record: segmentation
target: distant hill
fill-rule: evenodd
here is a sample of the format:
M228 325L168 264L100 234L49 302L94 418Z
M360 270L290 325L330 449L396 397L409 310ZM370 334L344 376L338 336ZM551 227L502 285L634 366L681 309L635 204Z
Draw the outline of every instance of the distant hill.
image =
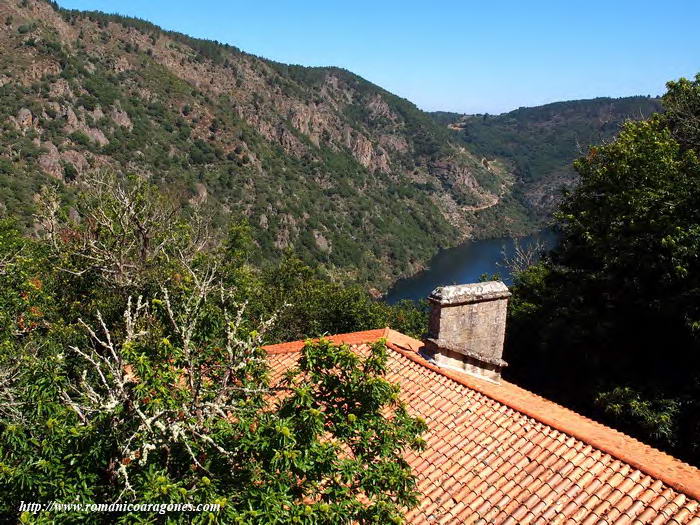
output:
M541 214L549 212L557 201L558 187L570 185L576 178L571 164L575 158L586 153L589 146L608 140L615 135L624 121L630 119L641 119L662 110L659 98L636 96L621 98L600 98L560 102L529 108L522 108L499 115L465 115L447 112L435 112L431 114L437 123L457 132L471 152L489 159L499 158L508 160L519 181L518 187L523 193L526 204Z
M98 170L141 174L189 201L206 203L222 225L232 218L246 217L253 229L259 263L276 260L288 249L337 279L370 282L380 287L421 267L439 248L454 245L469 236L493 234L477 222L476 215L509 195L513 176L498 163L486 165L461 144L458 137L407 101L343 69L288 66L251 55L233 47L163 30L144 20L100 13L65 10L42 0L1 0L0 5L0 213L16 216L31 230L33 197L44 183L59 184L68 202L79 180ZM526 213L502 221L516 232L532 228Z

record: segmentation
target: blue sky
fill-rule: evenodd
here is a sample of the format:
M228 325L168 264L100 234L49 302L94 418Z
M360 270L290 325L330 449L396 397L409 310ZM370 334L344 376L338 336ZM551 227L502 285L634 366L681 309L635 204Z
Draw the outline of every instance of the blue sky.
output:
M555 101L600 96L655 95L663 93L665 81L700 72L700 0L647 1L609 0L512 1L392 0L297 0L258 1L189 0L58 0L62 7L117 12L149 20L165 28L233 44L248 52L287 63L341 66L429 110L496 113Z

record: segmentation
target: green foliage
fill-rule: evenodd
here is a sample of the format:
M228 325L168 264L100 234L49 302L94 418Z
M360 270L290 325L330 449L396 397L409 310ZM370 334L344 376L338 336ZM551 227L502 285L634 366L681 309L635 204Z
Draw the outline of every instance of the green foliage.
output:
M30 257L28 241L22 237L12 220L5 219L0 221L0 279L3 285L0 289L0 347L7 347L11 342L14 334L22 333L36 320L37 316L31 314L38 305L41 288L37 281L32 281L30 276L38 269L34 260Z
M522 108L499 115L464 115L447 112L431 112L432 118L445 128L450 128L474 154L489 160L505 161L516 176L515 183L499 205L479 213L475 219L477 229L491 235L521 235L532 231L551 219L551 213L560 199L562 190L575 182L577 176L571 162L591 145L611 139L625 120L645 118L660 108L660 99L639 96L615 99L605 98L560 102L532 108ZM489 188L489 183L477 175L480 185ZM500 183L496 178L491 184Z
M71 182L77 179L78 173L75 167L72 163L68 162L63 162L62 165L63 169L64 177L67 182Z
M275 279L246 265L252 242L245 222L233 222L225 239L207 237L206 219L192 206L182 207L140 178L107 176L82 182L74 206L81 220L61 207L55 192L45 189L39 200L38 219L43 236L39 240L26 239L10 221L0 222L0 448L0 511L5 519L18 520L17 501L180 503L220 503L220 513L168 514L168 523L400 523L402 510L416 504L415 481L403 457L405 450L422 448L425 423L408 415L398 396L398 387L385 380L387 351L382 341L362 355L325 341L305 345L297 365L283 379L272 382L261 342L314 331L322 323L350 329L387 320L390 312L418 317L421 313L384 307L357 288L336 300L330 295L343 289L320 280L296 261L288 261ZM35 523L101 523L101 514L45 513L21 517ZM109 515L123 522L157 522L158 514ZM288 302L293 315L286 317L282 304ZM283 324L276 329L275 313Z
M514 364L509 370L518 381L605 419L629 432L697 463L700 459L700 404L700 259L700 166L697 127L700 105L700 75L693 82L684 79L669 84L669 93L663 97L665 113L640 122L628 122L613 142L590 149L588 155L574 163L581 182L565 199L557 216L562 235L561 244L545 261L518 276L511 305L507 357Z
M424 199L412 179L399 174L389 180L369 172L346 150L322 144L316 146L302 133L295 134L309 149L309 153L297 158L238 118L227 98L216 101L193 89L163 66L147 61L141 69L114 74L110 66L97 62L88 72L87 57L79 53L66 58L61 76L69 78L77 99L59 101L72 107L79 120L103 133L110 142L101 148L83 130L69 134L72 144L66 144L65 119L45 103L38 103L34 115L46 114L41 124L47 139L61 148L106 155L117 169L127 170L134 162L155 174L154 180L163 188L180 192L184 201L197 183L205 183L209 203L223 222L223 208L239 207L249 210L252 236L260 248L249 255L252 264L276 266L282 254L280 247L294 249L306 264L323 268L326 275L341 281L367 283L382 288L439 250L459 240L458 230L447 222L432 199ZM39 160L42 152L28 136L7 134L2 143L9 150L22 152L21 163L0 157L0 176L4 176L3 197L8 212L31 224L32 198L43 175ZM0 115L7 119L27 105L27 96L17 84L0 87ZM348 73L346 79L364 93L368 102L380 89ZM217 136L204 138L192 131L199 128L202 109L213 116L205 127ZM125 113L132 125L119 126L110 118L112 106ZM77 180L74 163L62 162L64 177L68 183ZM404 112L420 120L416 107L405 107ZM319 234L327 240L328 249L316 243ZM147 100L139 95L141 89L154 94ZM411 206L412 214L398 213L403 206ZM434 193L440 190L437 184L425 185ZM93 112L100 111L106 116L93 120ZM330 207L330 198L343 204ZM408 156L406 161L412 168L415 160ZM308 95L310 86L298 87ZM437 127L428 119L423 125ZM409 104L396 99L399 106Z
M473 218L472 222L479 232L474 236L479 238L488 237L514 237L526 235L541 228L543 224L533 214L531 209L526 206L521 192L516 189L513 193L503 196L497 205L472 214Z
M296 340L308 337L318 337L323 335L373 329L389 326L408 335L421 338L427 324L427 305L406 302L390 305L373 298L359 285L343 285L323 279L312 269L293 257L288 257L277 266L263 273L260 283L256 287L256 298L251 307L260 309L259 317L269 314L282 304L289 304L278 315L276 323L270 330L270 339L278 341Z
M643 118L660 109L659 100L645 97L628 97L619 99L601 98L587 100L560 102L532 108L522 108L498 116L480 115L468 117L462 124L461 137L479 154L489 158L500 157L508 159L513 162L520 177L527 181L533 181L570 170L571 162L589 146L610 139L619 129L625 120Z
M106 76L98 75L90 75L85 78L83 85L88 92L94 97L101 106L106 107L110 107L119 97L119 92L115 84L115 79Z
M37 26L37 25L33 23L31 24L23 24L19 26L18 26L17 30L19 34L23 35L29 33L30 33L35 30Z
M241 51L233 46L215 41L195 38L173 31L167 31L152 23L142 19L115 14L110 14L97 11L84 11L59 9L58 10L66 20L73 20L78 17L86 17L105 28L111 23L119 24L125 27L133 28L151 37L151 42L154 46L160 35L167 36L177 42L187 46L195 52L198 60L208 59L218 63L224 63L225 54L237 54Z
M678 434L678 418L681 408L681 403L676 399L661 399L654 397L645 399L642 392L628 387L615 387L612 391L599 393L595 401L597 405L603 408L605 412L617 420L619 425L629 427L639 426L655 440L669 443L673 445L679 445L675 441Z
M90 139L84 132L80 131L75 131L69 135L69 138L78 145L88 148L93 144Z
M694 81L683 78L667 83L667 93L662 97L665 111L663 117L664 121L673 132L673 136L683 149L697 149L700 142L700 76L696 75Z
M321 85L331 75L347 85L358 93L360 98L352 104L346 105L345 112L352 123L363 125L370 124L370 113L366 105L371 98L380 94L389 107L402 118L406 133L413 143L415 155L435 158L440 153L446 153L450 137L449 133L435 123L428 114L420 110L412 103L387 91L344 69L335 67L309 67L271 62L269 64L282 74L301 84Z

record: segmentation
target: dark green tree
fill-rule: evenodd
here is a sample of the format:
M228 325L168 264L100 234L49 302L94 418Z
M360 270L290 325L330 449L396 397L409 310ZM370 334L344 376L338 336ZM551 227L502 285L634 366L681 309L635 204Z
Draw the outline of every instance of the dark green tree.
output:
M543 261L518 275L511 305L507 357L513 364L508 370L518 381L604 420L650 442L700 464L700 194L700 132L700 75L693 82L685 79L668 83L668 92L663 98L665 112L642 122L628 122L614 141L592 149L574 164L581 182L565 199L556 217L562 234L560 246Z

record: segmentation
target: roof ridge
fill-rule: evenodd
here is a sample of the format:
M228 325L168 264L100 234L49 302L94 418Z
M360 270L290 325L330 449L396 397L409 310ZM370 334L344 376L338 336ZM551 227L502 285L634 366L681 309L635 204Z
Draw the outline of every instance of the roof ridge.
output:
M455 371L442 368L429 362L413 349L406 349L389 340L388 346L407 358L464 386L478 392L527 416L596 448L665 483L669 486L696 500L700 500L700 469L618 430L591 419L565 407L507 381L503 381L499 384L492 383ZM546 406L531 407L533 401ZM628 447L635 447L634 453Z
M277 354L297 352L301 350L308 342L316 342L322 339L325 339L337 344L359 344L373 342L383 338L388 339L387 335L389 328L377 329L324 336L320 337L268 345L262 347L269 354Z
M371 343L383 338L387 340L387 346L410 360L459 384L484 395L512 409L593 447L663 482L667 485L696 500L700 500L700 469L695 467L626 434L589 418L505 380L498 384L485 381L469 375L439 367L423 358L419 352L423 346L423 342L388 328L348 333L323 337L335 343L352 344ZM300 351L309 339L262 347L272 354L287 353ZM317 341L322 338L317 338L310 341Z

